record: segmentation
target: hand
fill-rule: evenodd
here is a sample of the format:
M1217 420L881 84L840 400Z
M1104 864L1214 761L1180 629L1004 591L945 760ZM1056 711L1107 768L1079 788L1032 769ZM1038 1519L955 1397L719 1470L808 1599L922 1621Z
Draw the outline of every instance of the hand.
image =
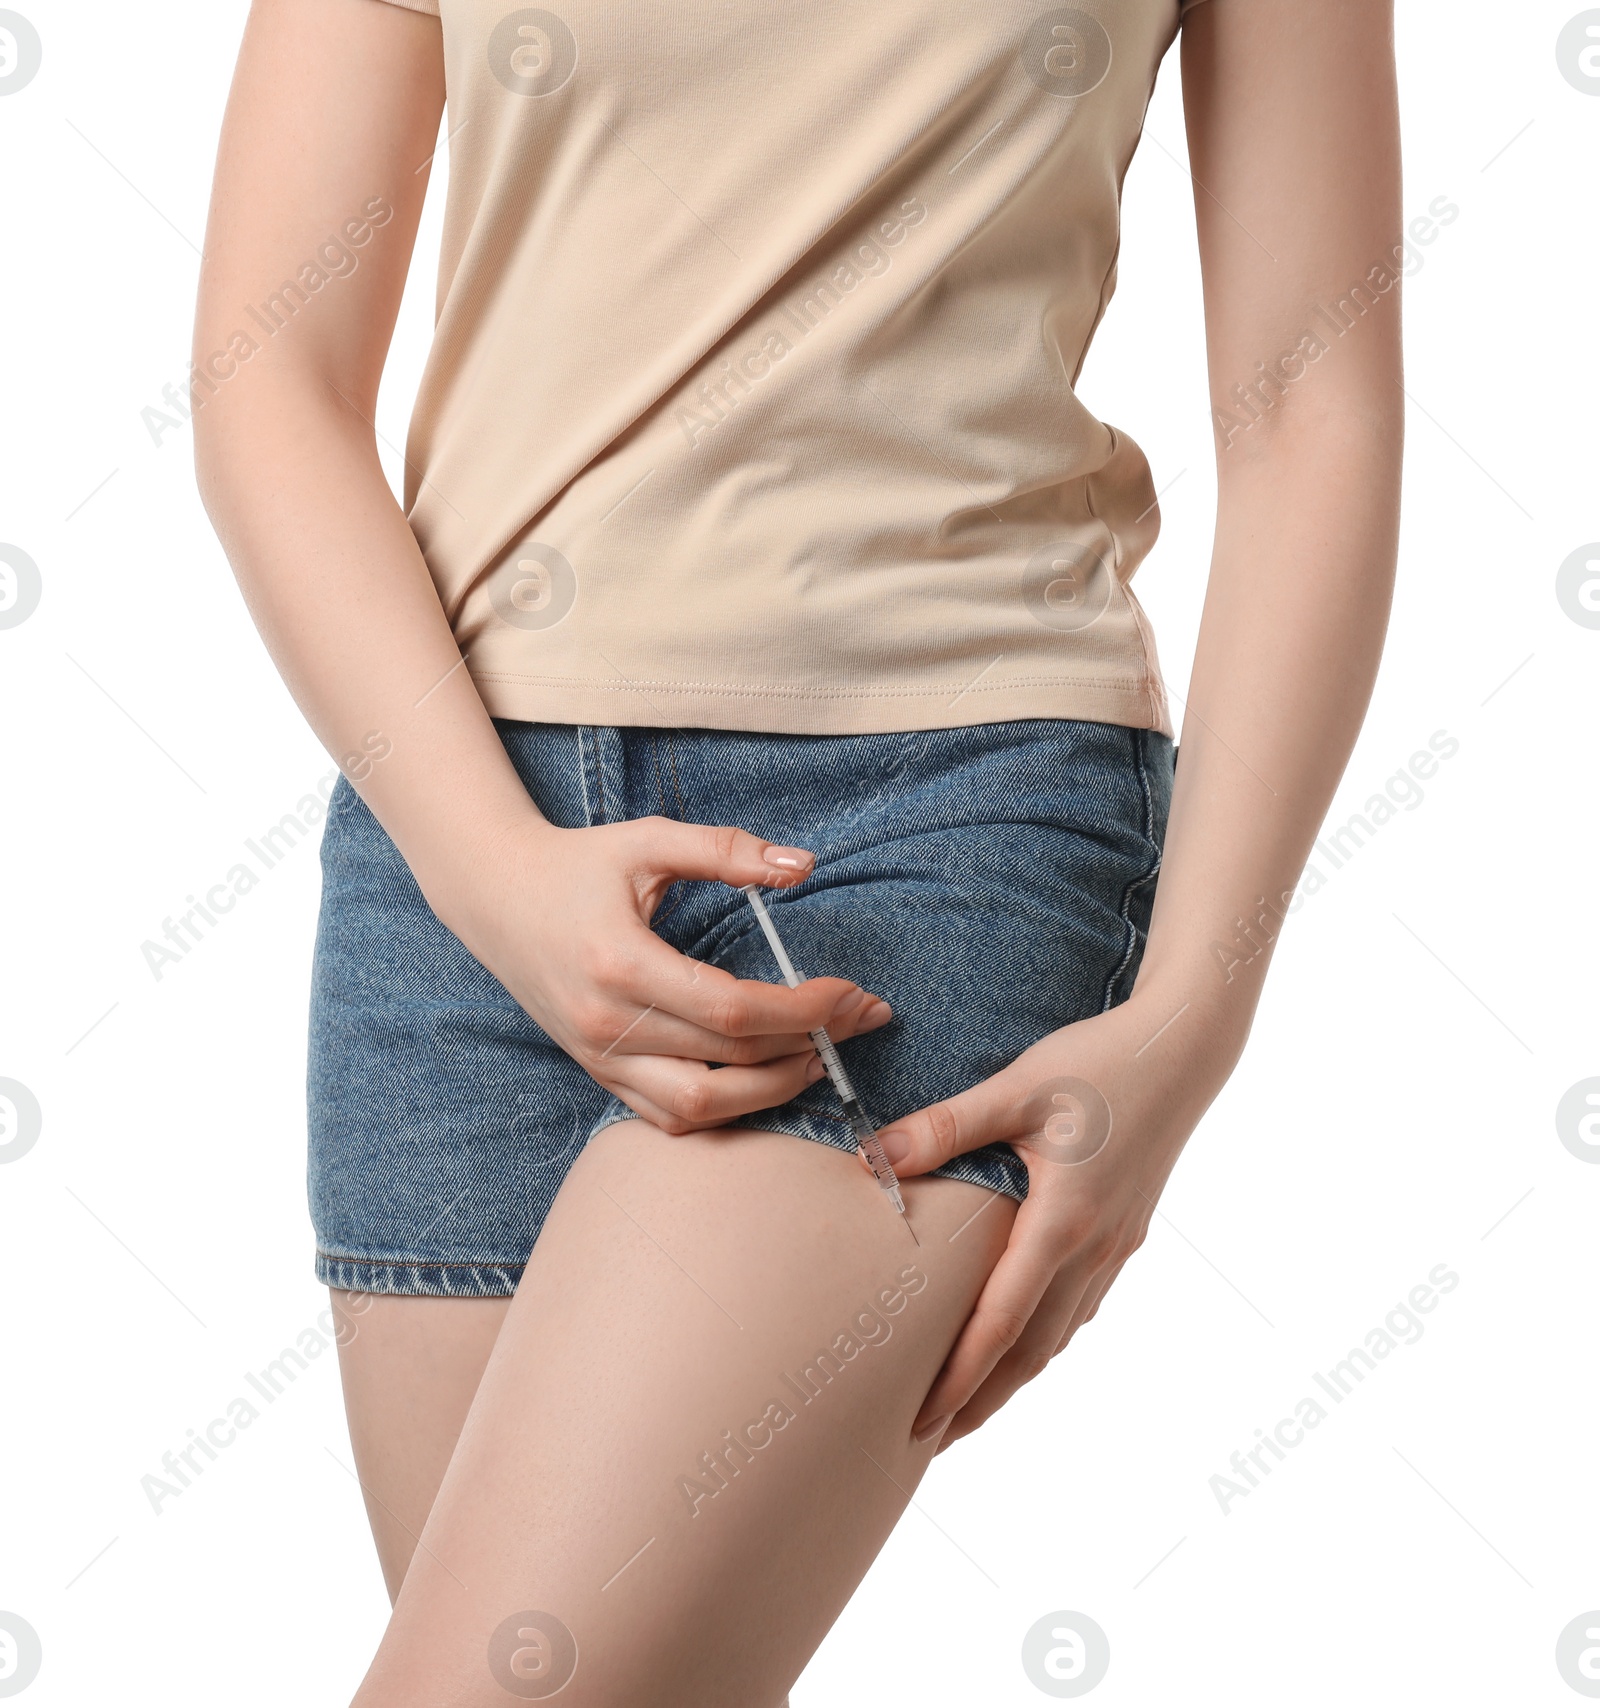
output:
M1136 994L1126 1004L1047 1036L1001 1072L971 1090L898 1121L879 1135L899 1176L908 1179L991 1142L1009 1142L1028 1169L1029 1191L1013 1222L1010 1240L918 1414L912 1433L924 1441L943 1429L940 1451L977 1427L1048 1364L1092 1316L1129 1256L1142 1244L1156 1201L1184 1143L1238 1058L1235 1046L1189 1014L1173 1018L1182 1005Z
M469 884L455 876L429 904L539 1025L598 1082L645 1118L674 1135L723 1124L790 1100L825 1071L807 1033L824 1026L836 1040L874 1029L892 1017L888 1004L841 978L811 978L792 990L780 984L743 980L678 953L650 929L650 921L671 883L682 878L787 888L809 876L814 860L808 851L772 846L738 828L689 825L655 816L572 831L533 818L504 833L479 859Z

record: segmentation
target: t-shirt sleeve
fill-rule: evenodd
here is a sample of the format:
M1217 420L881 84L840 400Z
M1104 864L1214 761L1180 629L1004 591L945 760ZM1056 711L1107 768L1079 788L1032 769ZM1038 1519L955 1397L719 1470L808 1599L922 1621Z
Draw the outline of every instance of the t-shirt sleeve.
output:
M398 5L408 9L434 16L440 16L440 0L387 0L387 3Z

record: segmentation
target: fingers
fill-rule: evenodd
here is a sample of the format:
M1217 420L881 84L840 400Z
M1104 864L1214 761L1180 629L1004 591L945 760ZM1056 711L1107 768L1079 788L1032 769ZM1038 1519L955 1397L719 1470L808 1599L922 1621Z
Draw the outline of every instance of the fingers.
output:
M691 1060L732 1065L750 1065L815 1050L808 1030L766 1031L731 1036L700 1025L659 1007L648 1010L636 1009L632 1029L618 1040L609 1053L676 1056ZM849 985L824 1022L831 1038L837 1043L881 1027L893 1017L887 1002Z
M1009 1137L1010 1102L999 1075L966 1092L896 1121L879 1135L887 1157L899 1176L906 1177L927 1173L956 1156Z
M782 1035L800 1038L819 1027L840 1028L840 1038L881 1025L889 1017L869 1008L875 999L847 979L809 979L795 989L757 979L734 979L733 974L680 954L642 923L590 954L586 964L587 995L566 1012L567 1036L561 1041L594 1058L623 1048L632 1054L677 1054L663 1029L675 1017L706 1036L690 1048L699 1061L718 1061L728 1054L733 1039ZM691 1033L677 1032L676 1043L685 1045ZM705 1037L723 1041L705 1050Z
M756 1034L742 1038L728 1038L658 1011L618 1044L614 1053L661 1055L728 1065L754 1065L792 1055L815 1053L809 1034L802 1032ZM857 999L842 1004L826 1027L836 1043L876 1029L892 1018L888 1004L860 992Z
M808 1051L754 1067L731 1066L714 1069L678 1058L645 1056L631 1058L623 1071L628 1095L619 1086L617 1094L669 1134L680 1135L741 1119L752 1112L785 1104L822 1076L824 1069L820 1058L808 1046Z
M609 963L598 968L599 978L610 994L641 1009L654 1007L722 1038L743 1038L770 1033L804 1033L839 1026L841 1038L866 1029L861 1001L868 994L848 979L808 979L794 988L757 979L742 979L671 949L646 926L612 951Z
M738 887L752 884L768 887L789 887L810 875L815 856L807 850L773 844L735 827L686 824L660 816L630 821L638 833L637 861L639 872L676 878L719 881Z
M1078 1330L1091 1319L1128 1260L1126 1255L1113 1264L1096 1269L1085 1283L1070 1270L1060 1271L1019 1343L1004 1355L967 1404L954 1417L940 1439L939 1452L978 1428L1013 1396L1018 1389L1041 1373L1068 1345Z
M808 1032L825 1027L843 1037L884 1023L887 1014L866 1022L842 1011L844 1003L857 1001L860 987L847 979L809 978L793 989L772 980L743 980L675 952L647 926L659 897L676 878L720 881L735 886L789 887L811 875L815 857L810 851L770 843L736 827L687 824L653 815L615 827L625 840L632 877L644 904L640 933L612 946L609 966L597 968L602 986L637 1001L639 1007L657 1007L723 1039ZM725 1060L724 1049L702 1052L706 1059Z
M1058 1270L1040 1215L1025 1200L1013 1224L1010 1242L990 1275L972 1313L919 1412L911 1433L919 1439L934 1432L940 1421L961 1411L1005 1354L1020 1343Z
M977 1387L970 1400L957 1411L940 1441L940 1451L978 1428L1026 1384L1041 1375L1070 1336L1071 1326L1083 1308L1083 1299L1095 1284L1092 1275L1086 1283L1082 1270L1068 1269L1058 1271L1017 1343L1006 1351Z
M1078 1329L1094 1318L1103 1299L1120 1274L1128 1259L1124 1258L1096 1277L1085 1291L1072 1320L1068 1325L1057 1346L1058 1352L1064 1349Z

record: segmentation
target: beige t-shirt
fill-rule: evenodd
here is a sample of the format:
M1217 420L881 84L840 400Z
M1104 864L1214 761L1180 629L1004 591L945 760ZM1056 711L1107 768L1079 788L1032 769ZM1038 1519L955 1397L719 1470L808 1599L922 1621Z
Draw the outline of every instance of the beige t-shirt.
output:
M1084 718L1171 732L1155 649L1129 580L1159 528L1151 472L1136 443L1086 410L1073 386L1116 277L1120 192L1159 62L1178 31L1180 0L1085 0L1080 9L970 0L567 0L558 12L473 0L401 0L442 16L451 161L433 344L407 446L406 509L478 688L494 715L525 720L830 734L905 730L1034 717Z

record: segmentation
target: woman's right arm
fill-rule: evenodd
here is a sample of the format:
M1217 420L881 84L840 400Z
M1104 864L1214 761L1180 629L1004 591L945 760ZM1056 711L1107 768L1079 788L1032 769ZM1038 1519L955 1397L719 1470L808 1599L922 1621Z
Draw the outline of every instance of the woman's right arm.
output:
M884 1023L889 1012L842 979L812 979L795 991L733 977L678 955L648 928L655 906L675 878L786 885L807 875L809 854L767 847L743 831L649 819L571 832L548 825L532 804L472 683L416 541L380 467L372 416L414 242L445 95L438 19L374 0L254 0L221 134L197 311L195 446L200 492L266 645L310 724L404 855L434 911L571 1055L640 1114L677 1133L786 1101L818 1072L806 1032L824 1024L841 1037ZM315 292L280 291L311 263L326 279ZM280 326L269 335L252 313L277 295Z

